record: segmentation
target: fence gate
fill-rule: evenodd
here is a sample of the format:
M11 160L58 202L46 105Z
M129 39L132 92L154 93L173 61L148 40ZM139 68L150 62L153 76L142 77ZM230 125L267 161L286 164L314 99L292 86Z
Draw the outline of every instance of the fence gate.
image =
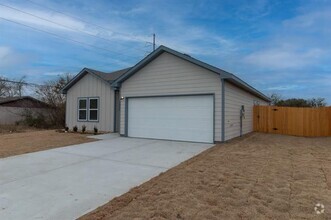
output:
M254 122L253 120L254 127L254 131L261 132L280 134L286 134L290 135L311 137L326 136L331 136L331 107L311 108L284 107L266 106L254 106Z

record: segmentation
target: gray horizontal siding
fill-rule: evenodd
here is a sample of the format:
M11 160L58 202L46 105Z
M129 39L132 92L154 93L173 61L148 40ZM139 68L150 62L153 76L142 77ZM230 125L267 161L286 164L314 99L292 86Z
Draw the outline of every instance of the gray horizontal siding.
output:
M243 134L245 134L253 131L253 111L254 101L259 101L261 105L267 105L268 103L257 97L227 82L225 84L225 140L227 140L240 136L240 110L242 105L246 106L245 107L245 117L243 120Z
M66 116L66 123L71 130L76 124L80 130L82 125L86 125L88 130L93 130L95 125L100 131L113 131L113 124L114 100L114 92L111 88L109 84L93 75L87 74L72 87L71 87L67 93ZM78 110L77 107L79 97L99 97L99 122L78 122L77 117Z
M169 95L192 94L211 93L215 94L215 141L221 141L221 86L219 76L216 74L182 59L168 53L164 53L150 63L127 80L123 82L120 93L122 97L142 96ZM121 135L125 133L125 101L121 100L120 131Z

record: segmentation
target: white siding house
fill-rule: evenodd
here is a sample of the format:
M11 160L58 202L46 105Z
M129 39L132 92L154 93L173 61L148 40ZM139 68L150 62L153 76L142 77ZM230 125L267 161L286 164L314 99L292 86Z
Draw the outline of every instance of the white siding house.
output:
M123 136L187 141L206 142L225 141L253 131L253 114L252 110L254 104L266 105L270 102L269 98L230 73L197 60L185 54L180 53L164 46L160 47L134 66L129 68L111 73L104 73L89 69L83 69L62 91L67 94L67 111L66 122L70 129L75 125L81 127L84 123L90 131L96 126L103 131L119 132ZM91 97L98 97L98 121L89 121L90 106L80 105L80 100L85 98L88 102ZM87 113L87 121L80 121L79 117L85 118L85 109ZM91 115L95 114L92 108Z
M121 97L150 96L183 95L206 94L215 94L215 140L220 141L221 137L221 83L219 79L219 76L203 68L181 59L168 53L164 53L154 60L123 83L120 91ZM125 135L125 111L120 111L121 119L121 126L120 134ZM125 109L125 102L121 101L121 109Z
M70 88L67 93L66 110L66 123L70 130L76 125L80 130L84 124L87 128L87 130L93 130L94 127L96 127L101 131L114 131L114 91L111 89L110 84L101 79L96 76L89 73L87 74ZM88 103L89 98L96 98L98 103L98 107L97 112L98 115L97 120L89 120L89 108L86 108L86 119L79 120L78 115L79 110L78 107L78 101L82 99L86 99Z

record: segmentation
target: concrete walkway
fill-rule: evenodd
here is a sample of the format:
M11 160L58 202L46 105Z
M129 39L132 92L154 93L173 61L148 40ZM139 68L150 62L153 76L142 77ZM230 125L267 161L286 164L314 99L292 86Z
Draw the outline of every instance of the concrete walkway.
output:
M133 187L138 185L203 151L212 146L211 144L205 144L181 142L126 138L119 137L115 135L107 135L103 137L99 136L100 141L55 149L0 159L0 219L12 220L29 219L74 219L92 210L114 198L126 192Z

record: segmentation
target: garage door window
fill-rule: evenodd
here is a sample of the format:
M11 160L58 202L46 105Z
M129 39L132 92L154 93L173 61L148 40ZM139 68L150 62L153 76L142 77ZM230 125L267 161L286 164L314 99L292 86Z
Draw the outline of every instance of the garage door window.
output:
M99 117L99 98L79 98L78 101L78 121L88 121L95 122L99 120L98 115Z

